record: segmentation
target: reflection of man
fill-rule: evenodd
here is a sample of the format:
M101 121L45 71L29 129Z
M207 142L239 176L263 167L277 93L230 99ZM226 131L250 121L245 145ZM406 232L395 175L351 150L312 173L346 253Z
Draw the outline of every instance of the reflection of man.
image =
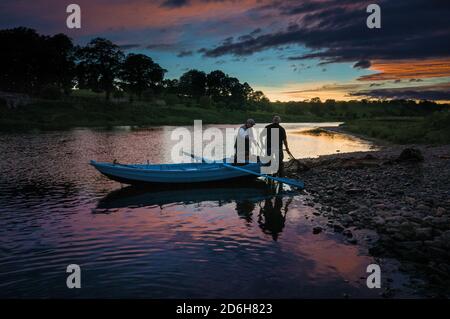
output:
M255 203L251 201L247 200L242 200L244 201L236 201L236 211L240 218L244 219L247 223L251 223L252 221L252 213L255 207Z
M286 206L284 214L282 213L283 203L281 197L276 196L273 204L271 198L265 200L264 207L261 209L258 221L261 228L265 233L272 235L273 240L277 240L280 233L283 231L285 224L287 210Z
M289 150L287 139L287 135L285 130L280 124L281 120L280 116L274 116L272 120L272 124L266 126L266 132L267 140L266 138L267 156L273 156L278 163L278 170L277 175L282 176L283 174L283 161L284 157L283 150L283 144L288 152ZM273 149L272 144L272 136L274 133L275 137L278 133L278 149Z
M235 144L235 163L246 163L249 161L250 149L251 142L254 140L253 136L251 133L251 128L257 123L252 119L248 119L244 125L239 128Z

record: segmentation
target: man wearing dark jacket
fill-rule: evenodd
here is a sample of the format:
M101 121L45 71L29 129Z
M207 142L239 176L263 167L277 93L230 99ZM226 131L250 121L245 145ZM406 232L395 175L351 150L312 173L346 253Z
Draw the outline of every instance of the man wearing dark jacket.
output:
M280 124L281 120L280 116L275 115L272 120L272 124L266 126L266 148L268 156L274 156L274 158L278 163L278 170L277 175L282 176L283 174L283 161L284 157L283 150L283 144L288 152L289 150L287 139L287 135L285 130ZM272 146L272 134L278 134L278 149L274 150Z

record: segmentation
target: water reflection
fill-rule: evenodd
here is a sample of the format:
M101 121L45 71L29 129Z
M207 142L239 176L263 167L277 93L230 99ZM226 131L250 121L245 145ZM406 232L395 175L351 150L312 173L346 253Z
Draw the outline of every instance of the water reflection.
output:
M263 183L248 182L230 185L214 185L178 188L117 188L121 186L98 174L87 162L92 159L133 163L170 162L171 126L148 130L121 130L103 131L87 129L33 134L0 134L0 288L0 297L29 298L66 297L103 298L251 298L340 297L343 292L362 297L378 296L376 292L366 290L364 281L360 284L353 281L365 274L366 265L373 262L372 258L361 254L358 247L346 245L337 234L324 232L319 235L313 235L312 208L304 205L302 197L285 189L275 189ZM299 136L291 139L291 149L297 157L306 157L335 152L335 145L325 140ZM72 263L80 264L84 272L83 289L74 291L65 288L66 266ZM286 125L288 130L311 125ZM357 150L366 150L368 146L356 143Z
M264 206L260 210L258 217L258 222L261 229L266 233L272 235L273 240L275 241L278 239L279 235L284 229L289 206L292 203L293 197L288 198L283 206L283 201L281 197L278 196L273 199L268 197L264 202Z
M289 206L297 192L286 186L269 184L261 181L250 180L246 182L235 183L227 182L205 185L195 185L188 188L182 185L152 186L141 187L131 186L112 191L98 201L97 206L92 210L92 214L108 214L120 212L122 208L149 208L158 207L162 210L166 207L187 205L196 204L200 207L220 207L226 204L234 203L237 215L250 227L254 220L254 214L257 214L257 223L264 233L272 236L273 240L277 240L284 227Z

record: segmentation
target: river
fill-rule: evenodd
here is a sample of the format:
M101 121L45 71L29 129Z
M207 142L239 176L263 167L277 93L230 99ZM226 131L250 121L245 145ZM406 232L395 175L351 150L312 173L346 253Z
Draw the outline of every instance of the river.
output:
M108 130L83 128L54 132L0 134L0 296L8 298L260 298L378 298L381 292L366 286L367 266L373 263L385 263L387 268L395 266L395 262L375 260L362 245L350 245L342 235L328 231L313 235L313 227L322 221L306 203L308 194L286 190L275 192L262 183L215 185L169 189L160 188L144 189L123 186L102 176L88 164L90 160L107 161L117 160L125 163L170 162L171 132L176 128L167 126L144 129L121 127ZM313 128L316 124L286 124L291 151L299 158L312 157L339 152L365 151L375 147L369 142L345 135L329 136L316 136L297 134L302 130ZM68 289L66 285L66 268L70 263L81 266L82 289ZM394 285L402 286L406 279L394 271ZM323 123L324 126L335 126L339 123ZM220 129L236 126L218 125Z

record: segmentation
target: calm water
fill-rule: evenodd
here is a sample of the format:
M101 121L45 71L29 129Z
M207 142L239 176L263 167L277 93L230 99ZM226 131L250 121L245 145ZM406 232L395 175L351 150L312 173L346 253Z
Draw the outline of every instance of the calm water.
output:
M305 203L307 195L286 190L276 193L263 183L220 185L181 189L140 189L124 187L98 174L88 163L91 159L110 161L116 159L122 162L168 162L170 158L170 136L173 126L141 130L123 128L107 131L85 129L35 134L0 134L0 297L139 297L143 298L188 297L276 297L342 297L344 293L354 297L377 297L380 292L365 287L366 266L374 261L362 247L346 244L341 235L328 232L313 236L312 228L322 222ZM311 126L307 124L287 125L292 152L299 157L308 157L337 152L367 150L372 145L357 139L305 136L294 133ZM82 289L66 289L66 266L73 263L82 266ZM395 284L401 285L403 279L395 274Z

